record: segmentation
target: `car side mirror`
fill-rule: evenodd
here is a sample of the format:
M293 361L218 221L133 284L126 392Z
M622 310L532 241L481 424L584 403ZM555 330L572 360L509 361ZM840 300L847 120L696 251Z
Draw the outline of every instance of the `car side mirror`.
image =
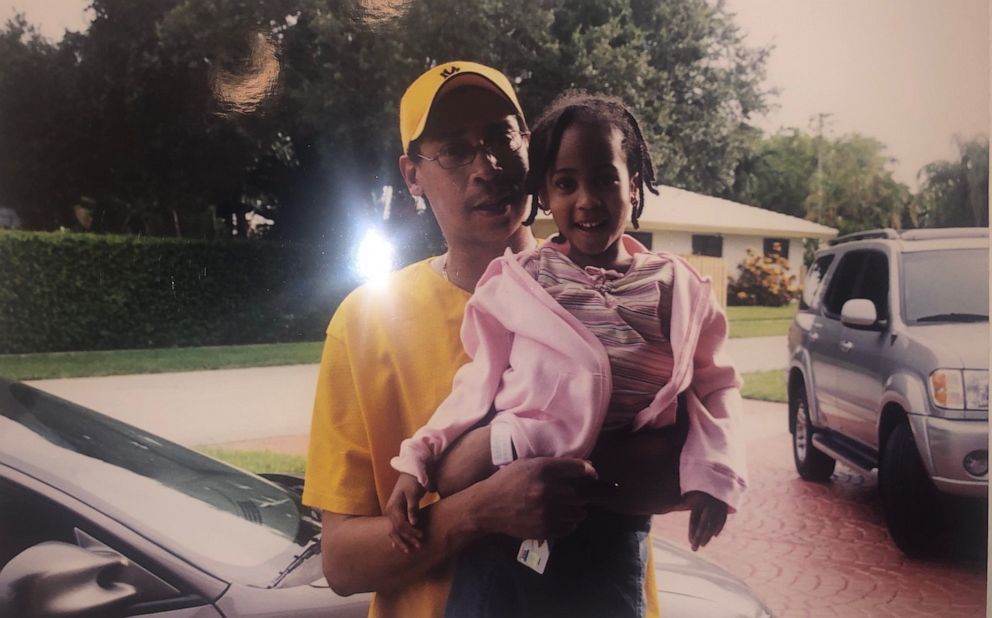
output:
M121 556L103 553L96 553L68 543L49 541L32 546L11 559L0 571L0 615L30 618L73 616L124 616L127 606L139 595L135 587L115 580L129 562Z
M847 326L864 328L875 326L878 321L876 308L873 302L867 299L859 298L847 300L842 307L841 314L841 322Z

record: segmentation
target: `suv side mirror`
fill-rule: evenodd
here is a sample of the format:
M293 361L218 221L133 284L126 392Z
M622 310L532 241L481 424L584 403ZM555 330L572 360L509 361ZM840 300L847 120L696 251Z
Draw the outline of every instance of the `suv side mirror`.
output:
M874 303L867 299L857 298L846 301L842 307L841 314L841 320L844 325L854 327L871 327L877 324L877 312Z

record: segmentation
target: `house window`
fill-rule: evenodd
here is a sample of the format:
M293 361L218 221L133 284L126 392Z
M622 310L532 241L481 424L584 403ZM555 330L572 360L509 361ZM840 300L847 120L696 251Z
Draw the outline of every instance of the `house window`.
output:
M628 231L627 234L635 239L643 245L646 249L651 250L652 246L653 234L650 232Z
M774 255L778 255L784 258L788 258L789 254L789 239L781 238L765 238L763 241L763 252L765 257L770 257Z
M722 257L722 236L714 235L692 235L692 254L697 255L715 257Z

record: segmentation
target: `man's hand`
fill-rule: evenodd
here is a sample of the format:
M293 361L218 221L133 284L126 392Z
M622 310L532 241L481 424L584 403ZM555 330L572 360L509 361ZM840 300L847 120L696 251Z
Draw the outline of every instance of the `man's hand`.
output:
M494 502L484 515L483 526L490 532L495 532L522 539L532 538L537 539L557 538L571 533L586 516L586 507L599 489L597 472L588 461L571 458L549 458L545 457L516 461L506 466L481 483Z
M334 592L344 595L360 592L390 590L417 580L437 565L449 559L478 539L498 533L517 538L556 538L570 533L585 516L585 509L598 485L596 472L589 462L577 459L555 458L537 458L513 462L486 479L437 502L418 513L418 526L423 533L419 551L409 554L394 550L389 539L393 524L387 516L352 516L323 511L322 561L325 575Z
M413 550L420 550L423 533L420 527L419 514L419 503L425 491L415 477L409 474L401 473L386 506L385 514L389 519L392 525L392 529L389 535L394 547L408 554Z
M683 497L690 510L689 542L693 551L707 544L714 536L718 536L725 524L729 508L727 504L712 496L700 491L690 491Z

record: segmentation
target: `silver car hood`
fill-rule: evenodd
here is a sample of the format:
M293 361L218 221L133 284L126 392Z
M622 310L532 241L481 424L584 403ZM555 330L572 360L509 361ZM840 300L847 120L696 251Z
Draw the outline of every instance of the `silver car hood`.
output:
M976 322L974 323L946 323L918 324L908 328L911 337L933 353L937 358L936 367L986 369L989 365L989 322Z
M656 584L661 612L666 618L768 618L772 613L745 583L719 566L702 558L696 554L657 537L652 537Z

